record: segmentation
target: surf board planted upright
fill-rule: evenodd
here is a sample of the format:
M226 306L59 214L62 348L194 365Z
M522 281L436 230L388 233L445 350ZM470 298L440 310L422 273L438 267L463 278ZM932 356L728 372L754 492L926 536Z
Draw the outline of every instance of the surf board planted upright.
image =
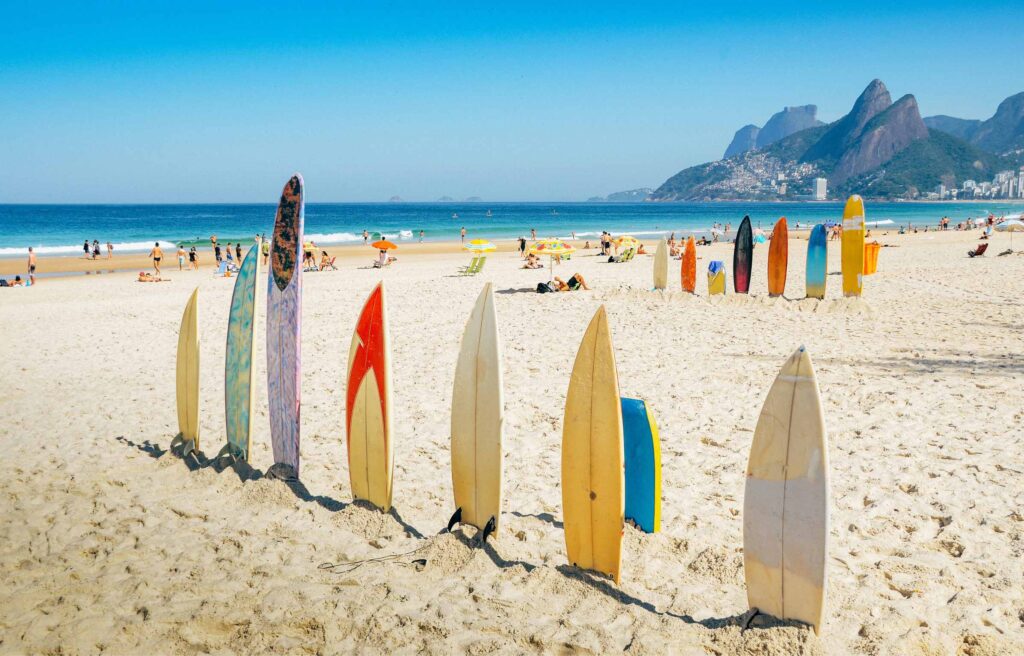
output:
M191 295L186 305L180 325L176 359L176 397L179 434L184 446L183 454L199 450L199 366L200 362L198 322L198 286Z
M562 446L562 488L564 532L569 563L608 574L618 583L620 579L621 545L624 517L624 464L622 416L614 356L605 307L601 306L596 312L585 333L576 357L566 398Z
M667 289L668 273L668 247L665 238L660 238L654 258L653 275L653 285L655 290L663 290Z
M626 519L632 519L644 532L653 533L660 531L661 466L659 433L653 415L643 400L622 398L621 403L624 438L624 461L625 499L624 514Z
M390 351L384 283L380 281L370 294L357 321L349 351L346 396L346 428L349 470L353 497L368 501L387 513L392 504L393 461L394 457L391 418L391 376Z
M744 216L737 233L734 249L733 272L735 293L748 293L750 283L753 249L753 240L751 222L749 216Z
M809 353L802 346L785 363L769 391L755 429L747 469L743 514L744 570L749 606L779 618L799 620L813 626L816 633L820 633L825 600L829 514L829 473L825 426L816 378Z
M449 524L449 530L456 522L472 525L483 531L483 540L499 529L502 500L503 464L502 443L504 411L500 344L492 283L486 283L474 306L464 331L456 367L452 396L451 439L452 474L456 510Z
M255 247L250 248L236 278L229 313L225 362L225 413L228 450L234 457L248 461L250 457L250 443L254 394L253 375L253 361L259 261L261 245L258 241Z
M301 366L301 272L304 214L304 188L302 176L296 173L284 186L277 211L270 251L267 304L267 363L268 399L271 439L275 466L290 468L292 476L299 477L300 446Z
M864 260L865 225L865 214L863 201L859 195L852 195L846 202L843 215L841 245L841 265L844 296L860 296L862 292Z
M788 228L786 219L782 216L774 226L768 254L768 288L770 296L776 297L784 295L788 265Z
M682 258L681 269L681 282L683 290L690 293L695 293L696 281L696 263L697 259L696 254L696 247L694 238L691 235L686 242Z
M806 297L824 299L826 290L827 268L827 238L825 226L817 223L811 231L808 242L806 270Z

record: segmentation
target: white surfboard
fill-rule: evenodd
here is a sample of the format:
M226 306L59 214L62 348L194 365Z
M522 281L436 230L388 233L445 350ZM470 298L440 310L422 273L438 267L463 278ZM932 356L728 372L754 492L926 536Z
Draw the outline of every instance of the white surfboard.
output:
M661 238L658 244L654 260L653 283L655 289L659 290L663 290L667 289L668 275L668 247L665 239Z
M785 363L769 391L755 430L748 464L743 510L744 568L749 607L779 618L797 620L810 624L818 634L822 626L827 576L827 555L829 524L829 474L825 427L817 382L809 353L801 346Z
M464 332L456 367L453 389L451 423L452 477L456 511L449 526L458 522L475 526L488 534L496 532L499 525L502 500L502 443L504 412L500 338L498 331L492 283L487 283L475 303Z

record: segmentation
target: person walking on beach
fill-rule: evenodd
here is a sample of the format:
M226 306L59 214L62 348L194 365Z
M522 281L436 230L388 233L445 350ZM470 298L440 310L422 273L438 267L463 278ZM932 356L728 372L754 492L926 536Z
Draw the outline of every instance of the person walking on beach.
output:
M219 266L222 260L221 248L219 244L214 241L214 250L215 260Z
M368 242L369 235L368 231L364 229L363 233L362 234L364 240L364 244L365 246Z
M186 252L183 244L179 244L177 252L177 256L179 267L179 271L184 270L184 264L185 260Z
M189 268L191 269L198 270L198 254L195 246L190 248L188 255L189 259Z
M107 254L107 259L112 259L113 244L108 240L106 244Z
M419 232L419 243L423 243L424 237L424 231L421 229Z
M267 264L270 252L270 243L268 240L264 240L261 245L261 248L263 260L263 265L266 266Z
M89 242L86 238L83 245L84 256L87 260L88 259L90 255L90 247Z
M526 259L526 244L527 244L525 236L521 236L518 241L519 243L519 250L521 255L521 259Z
M531 229L531 240L536 241L537 237L536 236L536 230L532 228Z
M160 276L160 264L163 254L158 242L155 242L154 246L149 255L153 259L155 272L156 276Z
M242 259L242 250L241 243L239 242L235 244L236 261L241 263Z
M95 260L99 258L100 254L100 246L98 240L94 240L93 243L92 259Z
M463 226L461 229L461 240L463 244L465 242L466 234L466 228Z
M36 256L33 250L33 247L28 247L28 276L30 285L34 285L35 281L34 272L35 274L37 264L36 260Z

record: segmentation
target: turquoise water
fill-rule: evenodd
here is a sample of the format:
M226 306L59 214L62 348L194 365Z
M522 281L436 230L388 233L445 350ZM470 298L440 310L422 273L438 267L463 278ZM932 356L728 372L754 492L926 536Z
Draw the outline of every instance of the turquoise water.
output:
M714 224L731 224L734 230L745 214L750 214L754 227L769 228L779 216L786 216L791 227L839 220L843 203L725 203L440 203L306 204L306 238L322 245L361 242L363 230L398 241L415 241L423 229L427 241L458 239L461 227L466 227L469 238L508 240L529 235L534 228L539 236L594 238L606 229L614 234L630 233L641 238L671 233L684 234L707 232ZM256 234L271 233L276 206L269 204L227 204L219 205L0 205L0 257L22 256L30 245L41 254L79 254L84 240L99 240L104 254L107 240L114 244L115 252L146 251L158 240L163 247L172 244L207 244L214 233L222 243L251 240ZM891 221L895 224L933 225L945 214L955 223L970 217L1019 214L1024 206L1005 202L979 203L867 203L867 221Z

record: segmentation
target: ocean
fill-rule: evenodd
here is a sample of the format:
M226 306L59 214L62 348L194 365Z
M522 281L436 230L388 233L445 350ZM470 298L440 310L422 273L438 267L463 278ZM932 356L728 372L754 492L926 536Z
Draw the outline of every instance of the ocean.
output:
M805 203L485 203L402 203L319 203L306 205L305 236L319 245L360 243L365 228L375 239L382 235L397 242L418 240L421 229L426 241L455 240L464 226L470 239L512 240L536 230L538 237L569 237L573 232L580 239L592 239L605 229L616 235L630 233L641 239L674 232L678 235L707 233L714 224L731 224L734 230L747 213L756 227L770 228L779 216L786 216L791 227L839 220L842 212L842 202ZM223 243L250 240L257 234L271 234L276 206L271 204L214 204L210 205L0 205L0 257L22 257L30 245L41 255L74 255L81 252L83 240L98 240L105 255L105 243L111 241L117 252L148 251L157 240L166 248L173 244L206 245L213 234ZM1022 205L1004 202L976 203L868 203L866 208L868 222L882 222L878 228L900 224L935 225L940 216L950 216L954 224L969 217L1020 214Z

